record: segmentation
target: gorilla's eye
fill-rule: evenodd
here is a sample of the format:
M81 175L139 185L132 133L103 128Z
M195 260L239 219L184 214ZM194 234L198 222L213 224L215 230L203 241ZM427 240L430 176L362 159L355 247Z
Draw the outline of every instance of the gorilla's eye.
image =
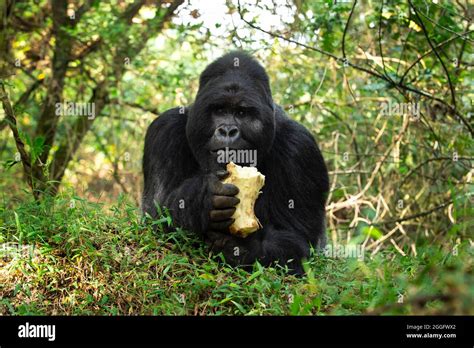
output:
M238 116L242 117L246 115L246 111L243 109L239 109L237 112L237 116Z

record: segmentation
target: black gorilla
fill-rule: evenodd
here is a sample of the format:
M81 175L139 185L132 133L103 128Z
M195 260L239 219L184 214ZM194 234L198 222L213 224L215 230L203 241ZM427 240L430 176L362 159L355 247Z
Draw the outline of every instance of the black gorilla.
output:
M294 273L302 273L301 259L309 255L311 245L315 248L325 247L325 202L329 187L327 170L318 146L309 131L299 124L288 118L282 109L273 102L268 77L263 67L246 53L232 52L216 60L205 69L200 78L200 86L194 103L188 108L175 108L165 112L151 124L146 134L143 163L144 185L142 209L153 217L157 216L156 203L169 209L176 225L199 234L211 247L213 251L223 253L227 262L233 265L250 265L257 260L266 265L276 262L282 265L287 264ZM255 151L257 169L266 177L265 184L255 206L255 212L263 228L246 238L231 235L227 230L233 221L231 217L239 200L235 196L239 190L233 185L220 182L228 174L225 170L225 163L219 163L217 155L222 149Z

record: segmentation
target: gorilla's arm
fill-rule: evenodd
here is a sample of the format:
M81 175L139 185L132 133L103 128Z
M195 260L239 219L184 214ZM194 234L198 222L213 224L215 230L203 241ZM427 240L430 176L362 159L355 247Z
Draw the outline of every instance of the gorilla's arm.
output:
M155 202L160 206L168 208L176 225L202 235L208 230L209 226L219 229L226 229L234 221L229 219L235 210L233 207L238 203L238 199L234 197L238 191L235 186L221 183L216 173L206 173L201 170L189 147L185 132L187 113L180 113L178 107L167 111L154 121L147 130L145 142L143 165L144 179L144 190L142 208L144 212L149 214L154 218L158 217Z
M290 259L289 267L296 273L303 273L301 258L309 256L310 244L317 248L325 245L324 206L329 187L327 171L321 154L311 134L302 126L285 118L278 127L273 148L263 167L259 168L266 176L266 184L256 206L256 213L263 225L262 229L244 239L227 234L209 232L209 240L215 251L222 251L228 262L234 265L251 265L256 259L266 266L276 261L284 266Z
M186 119L187 115L180 113L178 107L165 112L151 124L147 131L145 142L143 164L144 178L143 211L153 217L157 216L155 202L161 206L169 208L174 219L184 228L195 228L197 233L202 233L206 223L202 204L207 201L204 196L206 195L205 175L201 173L188 145L185 133Z

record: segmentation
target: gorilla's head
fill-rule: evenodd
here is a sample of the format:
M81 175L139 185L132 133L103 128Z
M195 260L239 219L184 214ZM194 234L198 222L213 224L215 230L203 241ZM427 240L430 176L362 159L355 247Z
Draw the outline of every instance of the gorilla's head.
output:
M223 151L245 154L245 150L258 156L260 162L271 148L275 134L275 123L274 106L268 77L263 67L255 60L243 52L231 52L210 64L203 72L200 77L200 86L194 103L190 109L186 129L187 139L195 157L204 170L210 171L225 167L221 155ZM235 162L245 165L255 164L237 160Z

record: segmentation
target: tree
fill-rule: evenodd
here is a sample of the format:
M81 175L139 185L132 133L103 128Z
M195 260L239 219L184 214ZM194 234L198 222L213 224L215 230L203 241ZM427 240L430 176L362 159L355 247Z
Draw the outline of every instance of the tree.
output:
M24 172L36 199L45 193L55 195L58 191L66 169L87 133L110 101L109 94L120 82L129 65L145 46L149 39L159 34L171 20L184 0L150 2L143 0L137 0L130 4L120 0L117 6L105 6L96 0L86 0L79 6L76 2L64 0L54 0L50 3L42 3L35 5L28 2L3 2L0 10L3 20L1 29L4 34L0 42L1 47L9 47L13 31L23 34L35 35L38 39L30 41L30 49L25 52L25 60L28 64L20 60L12 61L6 50L2 50L2 66L8 65L9 69L4 66L0 91L6 116L4 123L9 125L12 129L24 168ZM85 101L93 107L94 115L90 117L79 117L72 123L70 132L58 134L60 122L64 122L58 113L65 100L66 87L74 88L81 79L87 81L88 100L72 99L73 104ZM34 90L42 84L46 84L46 90L38 116L38 120L32 139L18 131L14 112L27 100ZM11 106L4 87L7 83L6 77L14 71L15 67L27 72L33 81L15 106ZM134 18L140 17L140 11L144 9L154 12L154 17L144 20L140 19L140 24L134 23ZM47 68L41 67L39 62L48 61L49 74L43 73ZM25 152L24 142L30 144L30 154ZM47 17L47 12L51 12L51 21L40 19ZM98 64L102 70L98 73L94 72ZM85 29L89 26L93 27L89 32ZM49 50L49 42L53 43Z

